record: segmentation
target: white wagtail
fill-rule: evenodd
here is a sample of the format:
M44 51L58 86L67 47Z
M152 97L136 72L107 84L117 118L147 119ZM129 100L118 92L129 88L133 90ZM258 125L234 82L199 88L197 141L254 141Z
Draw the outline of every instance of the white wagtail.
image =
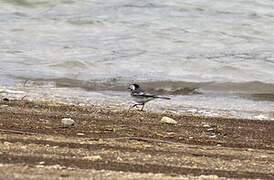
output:
M131 95L133 98L136 103L137 101L137 104L135 104L129 107L129 110L134 107L139 106L137 105L142 105L141 111L143 111L143 110L145 103L149 102L150 101L158 98L159 99L165 99L170 100L170 98L151 94L146 94L144 90L137 84L130 84L128 88L130 91Z

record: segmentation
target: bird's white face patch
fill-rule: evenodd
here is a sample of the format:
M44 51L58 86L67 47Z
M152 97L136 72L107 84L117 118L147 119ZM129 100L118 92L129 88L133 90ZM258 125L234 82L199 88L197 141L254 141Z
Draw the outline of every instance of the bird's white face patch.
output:
M132 90L135 90L136 89L135 85L131 84L133 85L131 85L128 87Z

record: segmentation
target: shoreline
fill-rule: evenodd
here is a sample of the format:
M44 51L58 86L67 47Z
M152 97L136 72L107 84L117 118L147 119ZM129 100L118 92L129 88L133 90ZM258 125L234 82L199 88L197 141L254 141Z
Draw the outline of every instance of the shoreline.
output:
M30 169L35 168L45 172L47 168L57 164L61 166L63 171L70 177L84 177L82 170L90 170L115 172L122 171L130 176L133 173L152 173L151 178L156 178L159 173L171 178L186 177L198 177L204 175L232 178L274 178L274 121L268 121L237 119L230 119L210 117L185 116L168 113L159 113L132 111L129 112L105 107L66 105L52 102L24 101L0 101L0 132L1 136L0 143L1 154L0 163L11 165L15 169L13 173L17 173L18 165L22 168ZM61 119L65 117L75 119L75 126L66 128L61 126ZM178 124L167 124L159 122L164 115L175 119ZM76 168L77 176L70 173L70 168ZM36 176L35 172L31 171L30 176ZM22 172L18 174L26 175L26 173ZM57 170L53 170L58 177ZM5 166L1 166L1 172Z
M180 115L195 116L215 117L219 117L235 119L269 120L274 122L274 110L273 112L274 103L270 101L260 101L252 100L244 95L236 94L232 95L226 94L217 94L216 95L210 94L202 94L175 96L168 96L172 99L169 101L158 100L150 102L146 107L146 110L156 113L168 112ZM127 109L128 109L129 104L134 103L131 98L128 92L112 91L87 91L78 88L58 87L53 86L49 88L47 86L43 87L28 86L30 87L16 87L18 88L6 87L0 88L0 95L11 100L43 101L54 102L58 102L66 104L84 106L91 106L95 105L99 107L114 107L121 111ZM43 90L47 87L47 91Z

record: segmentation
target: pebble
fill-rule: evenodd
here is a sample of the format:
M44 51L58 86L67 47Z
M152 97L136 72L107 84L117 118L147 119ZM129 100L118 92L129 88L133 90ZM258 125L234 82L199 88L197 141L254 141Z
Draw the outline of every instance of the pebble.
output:
M5 141L3 144L7 146L10 146L12 143Z
M210 125L206 124L204 124L203 127L210 127Z
M206 130L208 131L214 131L214 129L213 128L209 128L209 129Z
M84 159L94 161L102 160L102 157L99 155L96 155L92 156L88 156L84 157Z
M207 180L205 179L219 179L219 176L215 175L201 175L200 174L199 179L203 180L203 179Z
M4 108L9 107L8 105L1 105L0 108Z
M52 169L62 169L66 168L58 164L55 165L52 165L47 167L47 168Z
M86 134L82 133L77 133L78 136L84 136Z
M160 122L170 124L178 124L176 123L178 122L173 119L169 117L165 116L161 118L163 119L160 120Z
M75 121L73 119L69 118L63 118L61 121L62 125L65 127L69 127L74 125Z
M117 159L119 161L123 161L123 159L122 158L118 156Z
M10 100L7 98L3 98L3 101L8 102Z

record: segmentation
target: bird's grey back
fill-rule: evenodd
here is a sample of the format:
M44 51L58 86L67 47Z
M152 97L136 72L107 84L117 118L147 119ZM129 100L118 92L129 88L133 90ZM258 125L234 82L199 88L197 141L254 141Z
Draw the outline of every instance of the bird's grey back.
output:
M145 94L145 91L140 87L138 87L138 88L132 91L131 92L132 95L140 95Z

